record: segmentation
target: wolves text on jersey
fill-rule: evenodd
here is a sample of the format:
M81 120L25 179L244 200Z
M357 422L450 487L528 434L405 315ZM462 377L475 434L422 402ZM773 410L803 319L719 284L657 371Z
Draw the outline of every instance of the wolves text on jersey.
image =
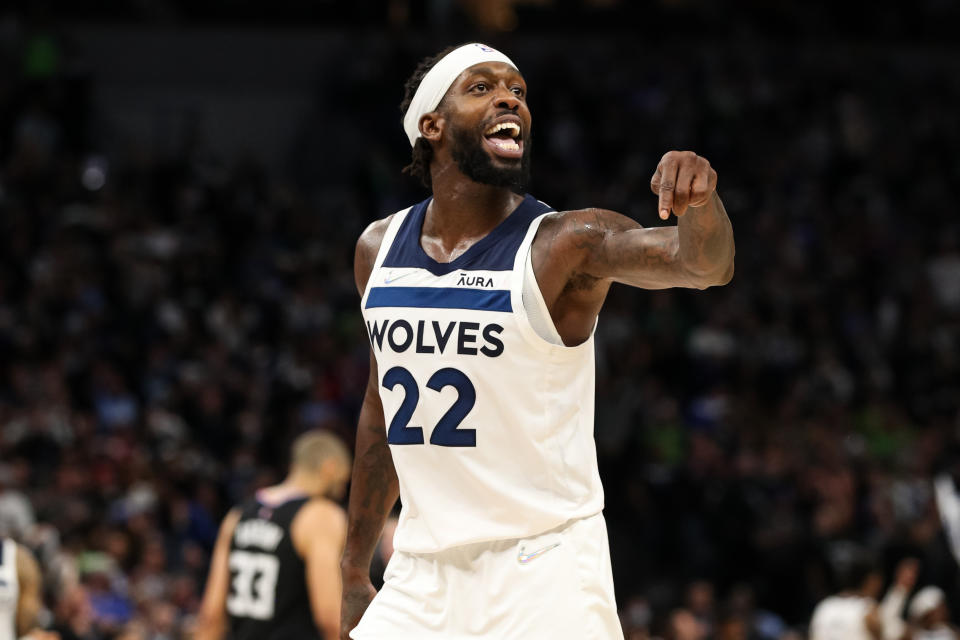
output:
M401 319L392 320L386 319L381 322L366 322L371 343L382 352L385 345L394 352L401 353L413 348L417 354L444 354L449 349L459 355L476 355L481 354L492 358L502 355L505 346L499 337L504 328L500 325L491 323L485 325L475 322L452 321L446 322L418 320L415 327L408 321Z

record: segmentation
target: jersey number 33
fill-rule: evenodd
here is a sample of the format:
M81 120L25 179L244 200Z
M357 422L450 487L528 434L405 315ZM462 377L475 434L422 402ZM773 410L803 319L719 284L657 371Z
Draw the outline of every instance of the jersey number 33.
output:
M268 620L273 618L275 604L276 588L279 570L279 561L277 557L269 554L236 550L229 555L229 566L232 574L231 591L226 604L228 612L235 617L242 617L260 620Z

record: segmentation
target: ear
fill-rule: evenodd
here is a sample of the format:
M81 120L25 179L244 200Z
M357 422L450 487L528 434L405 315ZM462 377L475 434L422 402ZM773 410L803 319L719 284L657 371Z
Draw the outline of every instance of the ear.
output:
M323 461L318 471L322 475L326 477L333 477L336 473L337 470L336 465L336 461L331 457L329 457Z
M445 118L438 110L422 115L419 122L419 129L421 136L430 142L439 142L442 136L443 130L445 126Z

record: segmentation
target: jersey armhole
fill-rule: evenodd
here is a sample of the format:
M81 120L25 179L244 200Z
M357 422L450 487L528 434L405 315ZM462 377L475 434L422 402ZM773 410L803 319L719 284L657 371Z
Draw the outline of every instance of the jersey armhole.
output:
M560 359L566 359L593 348L593 339L596 329L596 321L589 338L577 346L564 345L550 314L532 266L532 245L540 225L546 216L556 212L550 211L539 216L531 222L515 258L511 291L511 302L522 334L529 344L538 350ZM528 289L532 299L525 306L523 292ZM527 282L527 265L529 261L530 281ZM531 314L541 314L540 318L531 320ZM550 336L543 336L544 331Z
M546 304L532 265L532 244L525 250L526 256L524 260L522 291L522 303L524 312L530 325L540 337L554 345L563 346L563 340L556 328L548 308Z

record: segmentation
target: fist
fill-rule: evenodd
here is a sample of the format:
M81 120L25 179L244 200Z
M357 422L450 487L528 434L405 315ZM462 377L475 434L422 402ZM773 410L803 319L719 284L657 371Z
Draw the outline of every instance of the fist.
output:
M682 216L690 206L697 207L707 204L717 185L717 174L706 159L697 155L691 151L669 151L661 159L651 180L651 189L659 198L658 210L661 219L666 220L669 216L671 209L676 216Z

